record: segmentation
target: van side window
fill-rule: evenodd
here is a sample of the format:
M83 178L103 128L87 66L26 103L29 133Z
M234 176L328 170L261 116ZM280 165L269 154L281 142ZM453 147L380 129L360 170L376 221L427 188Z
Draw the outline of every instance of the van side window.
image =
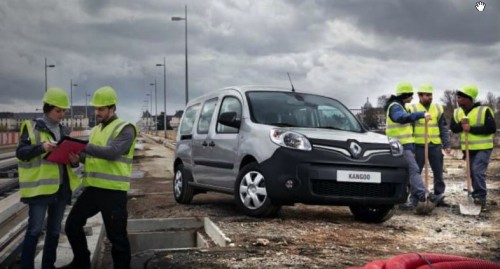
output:
M222 102L220 111L218 116L223 113L228 112L236 112L237 118L241 119L242 110L242 106L240 102L237 98L230 96L224 98ZM236 128L217 123L216 129L217 133L238 133L238 129Z
M214 113L217 102L217 98L212 98L214 99L207 100L204 104L200 114L200 117L198 122L197 133L202 134L207 134L209 130L209 128L213 114Z
M196 104L192 106L187 108L184 114L182 121L180 125L180 134L183 135L191 135L195 119L195 117L200 107L200 104Z

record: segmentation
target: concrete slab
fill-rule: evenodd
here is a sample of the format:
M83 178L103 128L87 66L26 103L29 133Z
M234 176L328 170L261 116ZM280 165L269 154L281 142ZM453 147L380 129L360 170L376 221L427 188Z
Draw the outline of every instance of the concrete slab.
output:
M88 247L91 252L91 261L94 261L95 253L99 242L99 238L101 234L101 230L104 229L102 218L100 213L87 220L86 229L91 229L93 232L86 232L87 238ZM64 225L66 218L70 211L72 207L67 207L63 221L63 226L59 240L59 243L57 251L57 258L55 266L58 267L65 265L71 262L73 258L73 254L70 245L64 232ZM42 255L42 251L44 242L44 237L42 236L39 241L39 249L41 250L38 254L35 259L35 268L37 269L41 268Z

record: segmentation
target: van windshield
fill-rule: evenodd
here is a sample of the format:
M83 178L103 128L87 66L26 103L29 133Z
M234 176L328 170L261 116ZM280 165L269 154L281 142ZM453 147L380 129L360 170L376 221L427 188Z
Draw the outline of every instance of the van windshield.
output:
M310 94L290 92L256 91L246 92L252 122L283 127L293 127L316 128L334 129L357 132L364 132L363 128L354 115L341 103L337 100L321 96Z

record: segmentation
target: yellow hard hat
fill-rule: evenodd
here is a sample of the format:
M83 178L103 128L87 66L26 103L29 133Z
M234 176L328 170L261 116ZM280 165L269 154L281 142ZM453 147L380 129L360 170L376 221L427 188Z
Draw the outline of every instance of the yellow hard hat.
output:
M112 87L108 86L104 86L96 90L93 95L92 99L90 103L93 106L98 107L102 107L116 104L118 99L115 91Z
M428 93L432 94L433 92L433 87L432 85L428 83L425 83L420 85L418 91L416 92L421 93Z
M402 82L398 84L396 90L396 96L399 96L408 93L413 93L413 86L408 82Z
M476 86L472 84L468 84L470 85L465 85L465 86L458 90L458 92L460 92L468 96L474 100L475 100L478 94L478 91L477 86Z
M67 94L65 90L61 88L56 87L52 87L47 89L42 100L43 102L63 109L67 109L70 108L69 103L69 99Z

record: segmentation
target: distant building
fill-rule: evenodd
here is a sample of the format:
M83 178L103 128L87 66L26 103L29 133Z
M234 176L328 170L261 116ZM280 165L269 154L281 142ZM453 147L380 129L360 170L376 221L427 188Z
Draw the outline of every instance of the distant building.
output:
M66 110L64 119L60 123L74 130L79 130L93 128L96 124L95 109L91 106L73 106L73 119L71 119L71 109ZM43 112L21 112L17 113L11 112L0 112L0 131L19 131L21 125L23 121L28 119L33 120L33 119L42 118L44 114Z
M159 115L156 116L151 114L148 110L144 111L143 110L140 120L136 123L139 128L143 130L164 130L164 121L165 121L163 112ZM184 111L180 110L175 113L175 114L170 116L168 115L166 116L167 130L177 129ZM156 124L154 123L156 118Z

